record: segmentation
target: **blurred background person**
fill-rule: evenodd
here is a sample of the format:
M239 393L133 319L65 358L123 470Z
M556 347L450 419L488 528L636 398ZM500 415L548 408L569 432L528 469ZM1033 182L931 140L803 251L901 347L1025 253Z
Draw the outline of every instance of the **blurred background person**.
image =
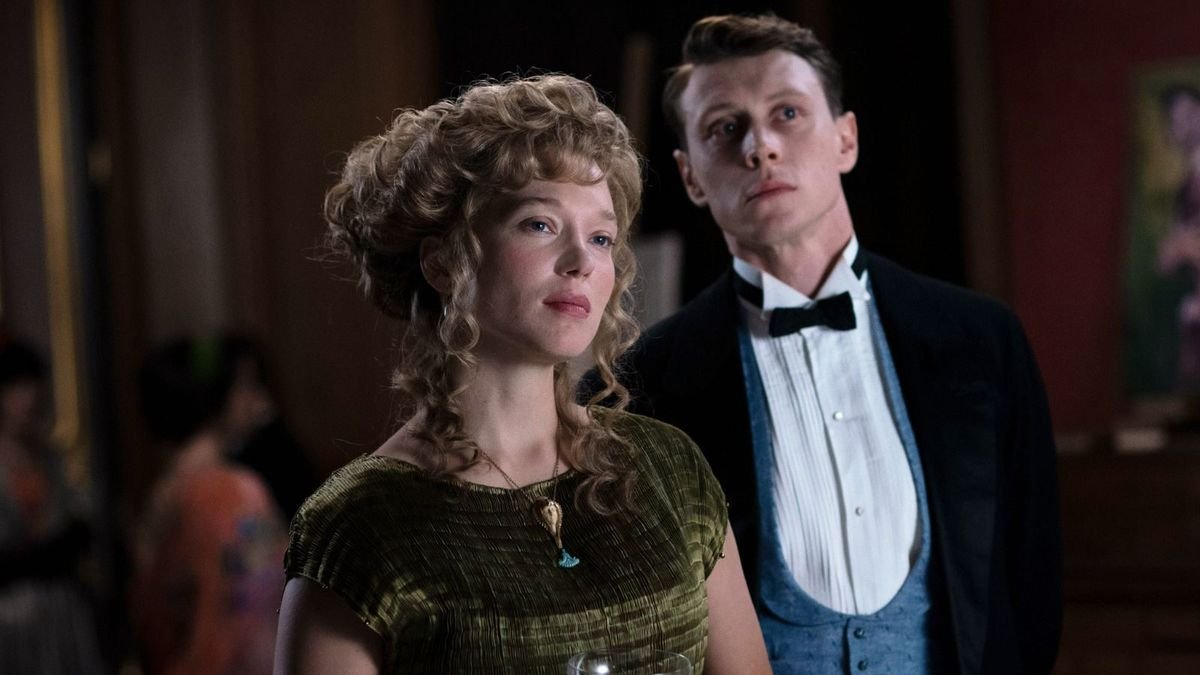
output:
M178 339L151 353L142 370L140 381L147 424L169 454L166 467L152 488L149 506L136 535L132 611L144 668L149 673L270 673L276 621L275 611L282 589L281 562L285 543L284 522L267 486L252 472L231 462L227 454L270 419L272 407L243 339L224 337L215 339Z
M40 356L21 343L0 337L0 672L39 675L104 672L92 613L78 575L79 565L88 548L89 536L80 505L67 484L59 456L49 441L46 408L46 366Z
M221 338L222 357L233 369L224 422L225 441L228 458L254 471L265 484L286 519L290 520L300 505L319 485L318 475L305 450L297 441L286 424L276 402L266 359L254 340L236 335L228 335Z

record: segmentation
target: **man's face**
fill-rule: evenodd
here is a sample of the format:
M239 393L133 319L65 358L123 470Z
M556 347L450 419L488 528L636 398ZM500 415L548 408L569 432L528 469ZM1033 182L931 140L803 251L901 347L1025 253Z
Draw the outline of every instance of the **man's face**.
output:
M1200 100L1182 94L1174 99L1168 109L1168 123L1171 139L1185 151L1190 152L1200 147Z
M676 160L689 195L695 204L708 207L730 244L748 248L774 247L798 241L844 223L832 222L845 211L840 175L852 169L857 159L857 127L853 113L832 117L818 74L807 61L790 52L775 50L755 56L741 57L695 67L679 101L687 138L687 151L676 151Z

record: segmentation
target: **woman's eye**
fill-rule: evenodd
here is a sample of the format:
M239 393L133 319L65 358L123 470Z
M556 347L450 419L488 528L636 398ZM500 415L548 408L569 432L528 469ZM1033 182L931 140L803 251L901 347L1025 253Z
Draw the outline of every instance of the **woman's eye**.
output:
M592 239L593 243L604 248L609 248L613 246L613 238L607 235L595 235Z
M784 118L789 120L797 118L799 115L799 111L795 107L787 106L781 109L781 113Z

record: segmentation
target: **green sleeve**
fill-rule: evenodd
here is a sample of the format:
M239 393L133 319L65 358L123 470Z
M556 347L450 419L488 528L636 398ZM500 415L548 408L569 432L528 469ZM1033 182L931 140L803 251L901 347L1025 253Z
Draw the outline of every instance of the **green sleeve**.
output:
M389 581L390 565L379 555L380 547L375 543L379 536L364 499L355 499L354 493L335 475L305 502L291 522L289 545L284 558L284 570L287 579L303 577L337 593L368 627L387 640L390 614L395 611L393 590Z

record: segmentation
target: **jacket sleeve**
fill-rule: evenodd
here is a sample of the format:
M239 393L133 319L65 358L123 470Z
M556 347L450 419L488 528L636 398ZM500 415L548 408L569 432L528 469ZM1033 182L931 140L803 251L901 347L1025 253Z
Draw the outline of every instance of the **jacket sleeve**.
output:
M1049 673L1057 655L1062 621L1061 527L1056 452L1046 395L1039 371L1026 336L1014 317L1009 333L1009 413L1006 449L1011 512L1007 526L1010 545L1007 561L1015 623L1026 672Z

